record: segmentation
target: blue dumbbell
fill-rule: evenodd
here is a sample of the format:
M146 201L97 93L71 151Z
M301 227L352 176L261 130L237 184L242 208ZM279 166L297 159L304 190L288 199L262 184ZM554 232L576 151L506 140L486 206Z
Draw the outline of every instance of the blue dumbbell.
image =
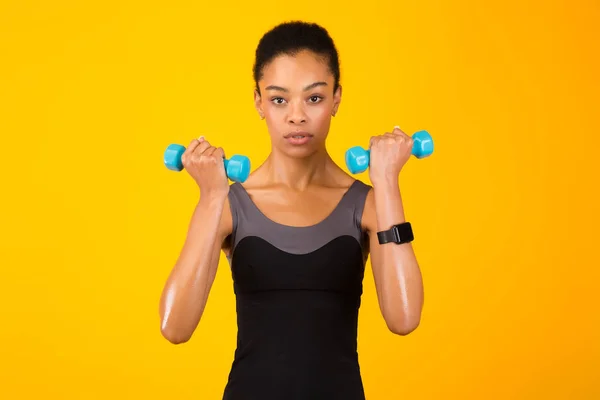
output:
M368 168L370 159L370 151L359 146L355 146L346 151L345 160L348 170L353 174L360 173L364 171ZM420 159L428 156L433 153L433 141L431 135L425 130L414 133L412 137L413 141L412 155Z
M233 181L239 182L243 182L248 178L250 171L250 161L247 156L235 155L228 159L224 159L224 164L227 176ZM183 168L181 158L186 148L184 146L177 144L170 144L167 148L164 154L164 163L167 168L174 171L181 171Z

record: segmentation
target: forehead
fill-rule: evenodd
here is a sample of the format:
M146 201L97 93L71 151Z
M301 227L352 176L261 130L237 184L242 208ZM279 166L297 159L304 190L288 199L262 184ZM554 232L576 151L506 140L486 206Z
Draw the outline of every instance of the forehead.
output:
M333 76L330 71L326 59L308 51L303 51L293 55L282 55L275 58L263 68L263 75L260 83L265 86L272 84L291 88L302 87L317 81L333 82Z

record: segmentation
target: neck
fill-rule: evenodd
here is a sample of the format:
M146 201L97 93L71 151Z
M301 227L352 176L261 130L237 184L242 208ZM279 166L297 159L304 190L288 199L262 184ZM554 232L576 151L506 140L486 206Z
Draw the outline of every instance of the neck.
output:
M265 163L266 171L270 181L277 185L281 185L301 191L311 184L324 180L327 171L333 162L326 150L322 149L308 157L300 158L291 157L273 148Z

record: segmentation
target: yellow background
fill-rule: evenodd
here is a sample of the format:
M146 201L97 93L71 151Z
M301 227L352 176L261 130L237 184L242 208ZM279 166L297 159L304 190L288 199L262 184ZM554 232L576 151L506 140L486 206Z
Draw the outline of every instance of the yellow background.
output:
M168 171L161 162L168 143L187 143L201 133L231 154L247 154L256 168L270 150L266 128L253 109L251 71L255 47L261 35L275 24L292 18L319 22L329 29L340 51L344 92L341 110L333 122L328 145L335 160L343 165L344 150L398 125L409 133L425 128L435 137L435 155L422 161L412 158L400 176L408 220L413 223L426 292L423 320L418 330L405 338L388 333L378 309L371 272L366 275L359 335L359 351L367 399L600 399L600 324L598 235L599 35L600 6L594 1L508 2L370 1L352 6L346 1L261 2L11 1L0 4L0 119L2 176L0 258L0 397L8 399L220 399L235 349L235 308L230 274L224 257L202 321L191 341L176 347L160 337L157 299L181 247L198 191L189 176Z

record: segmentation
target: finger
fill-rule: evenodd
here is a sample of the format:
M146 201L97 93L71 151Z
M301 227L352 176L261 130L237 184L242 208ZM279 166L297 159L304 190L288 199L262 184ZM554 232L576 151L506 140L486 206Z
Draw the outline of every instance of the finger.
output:
M195 149L193 153L189 154L187 158L186 157L186 162L190 162L192 160L197 161L201 159L204 155L207 150L211 147L209 143L206 141L202 141Z
M203 155L208 149L212 147L210 143L206 140L202 140L196 148L194 152L192 153L195 155Z
M394 129L392 135L396 137L396 138L406 142L410 142L412 139L412 138L401 130L399 129Z
M398 143L399 139L401 139L398 135L390 134L386 134L383 139L384 139L384 142L388 145L393 145L396 143Z
M211 146L205 150L202 154L202 156L210 157L213 156L216 150L216 148L212 146Z
M202 141L197 139L193 139L188 146L184 151L182 154L181 158L182 164L186 165L187 161L202 143Z
M215 156L219 156L224 159L225 158L225 154L223 148L221 147L217 147L214 152L213 155Z
M405 132L400 129L399 126L395 126L392 132L393 134L400 135L405 134Z
M184 152L183 155L192 153L201 142L197 139L193 139L188 146Z
M369 147L371 148L378 142L379 138L376 136L372 136L370 139L369 143Z

